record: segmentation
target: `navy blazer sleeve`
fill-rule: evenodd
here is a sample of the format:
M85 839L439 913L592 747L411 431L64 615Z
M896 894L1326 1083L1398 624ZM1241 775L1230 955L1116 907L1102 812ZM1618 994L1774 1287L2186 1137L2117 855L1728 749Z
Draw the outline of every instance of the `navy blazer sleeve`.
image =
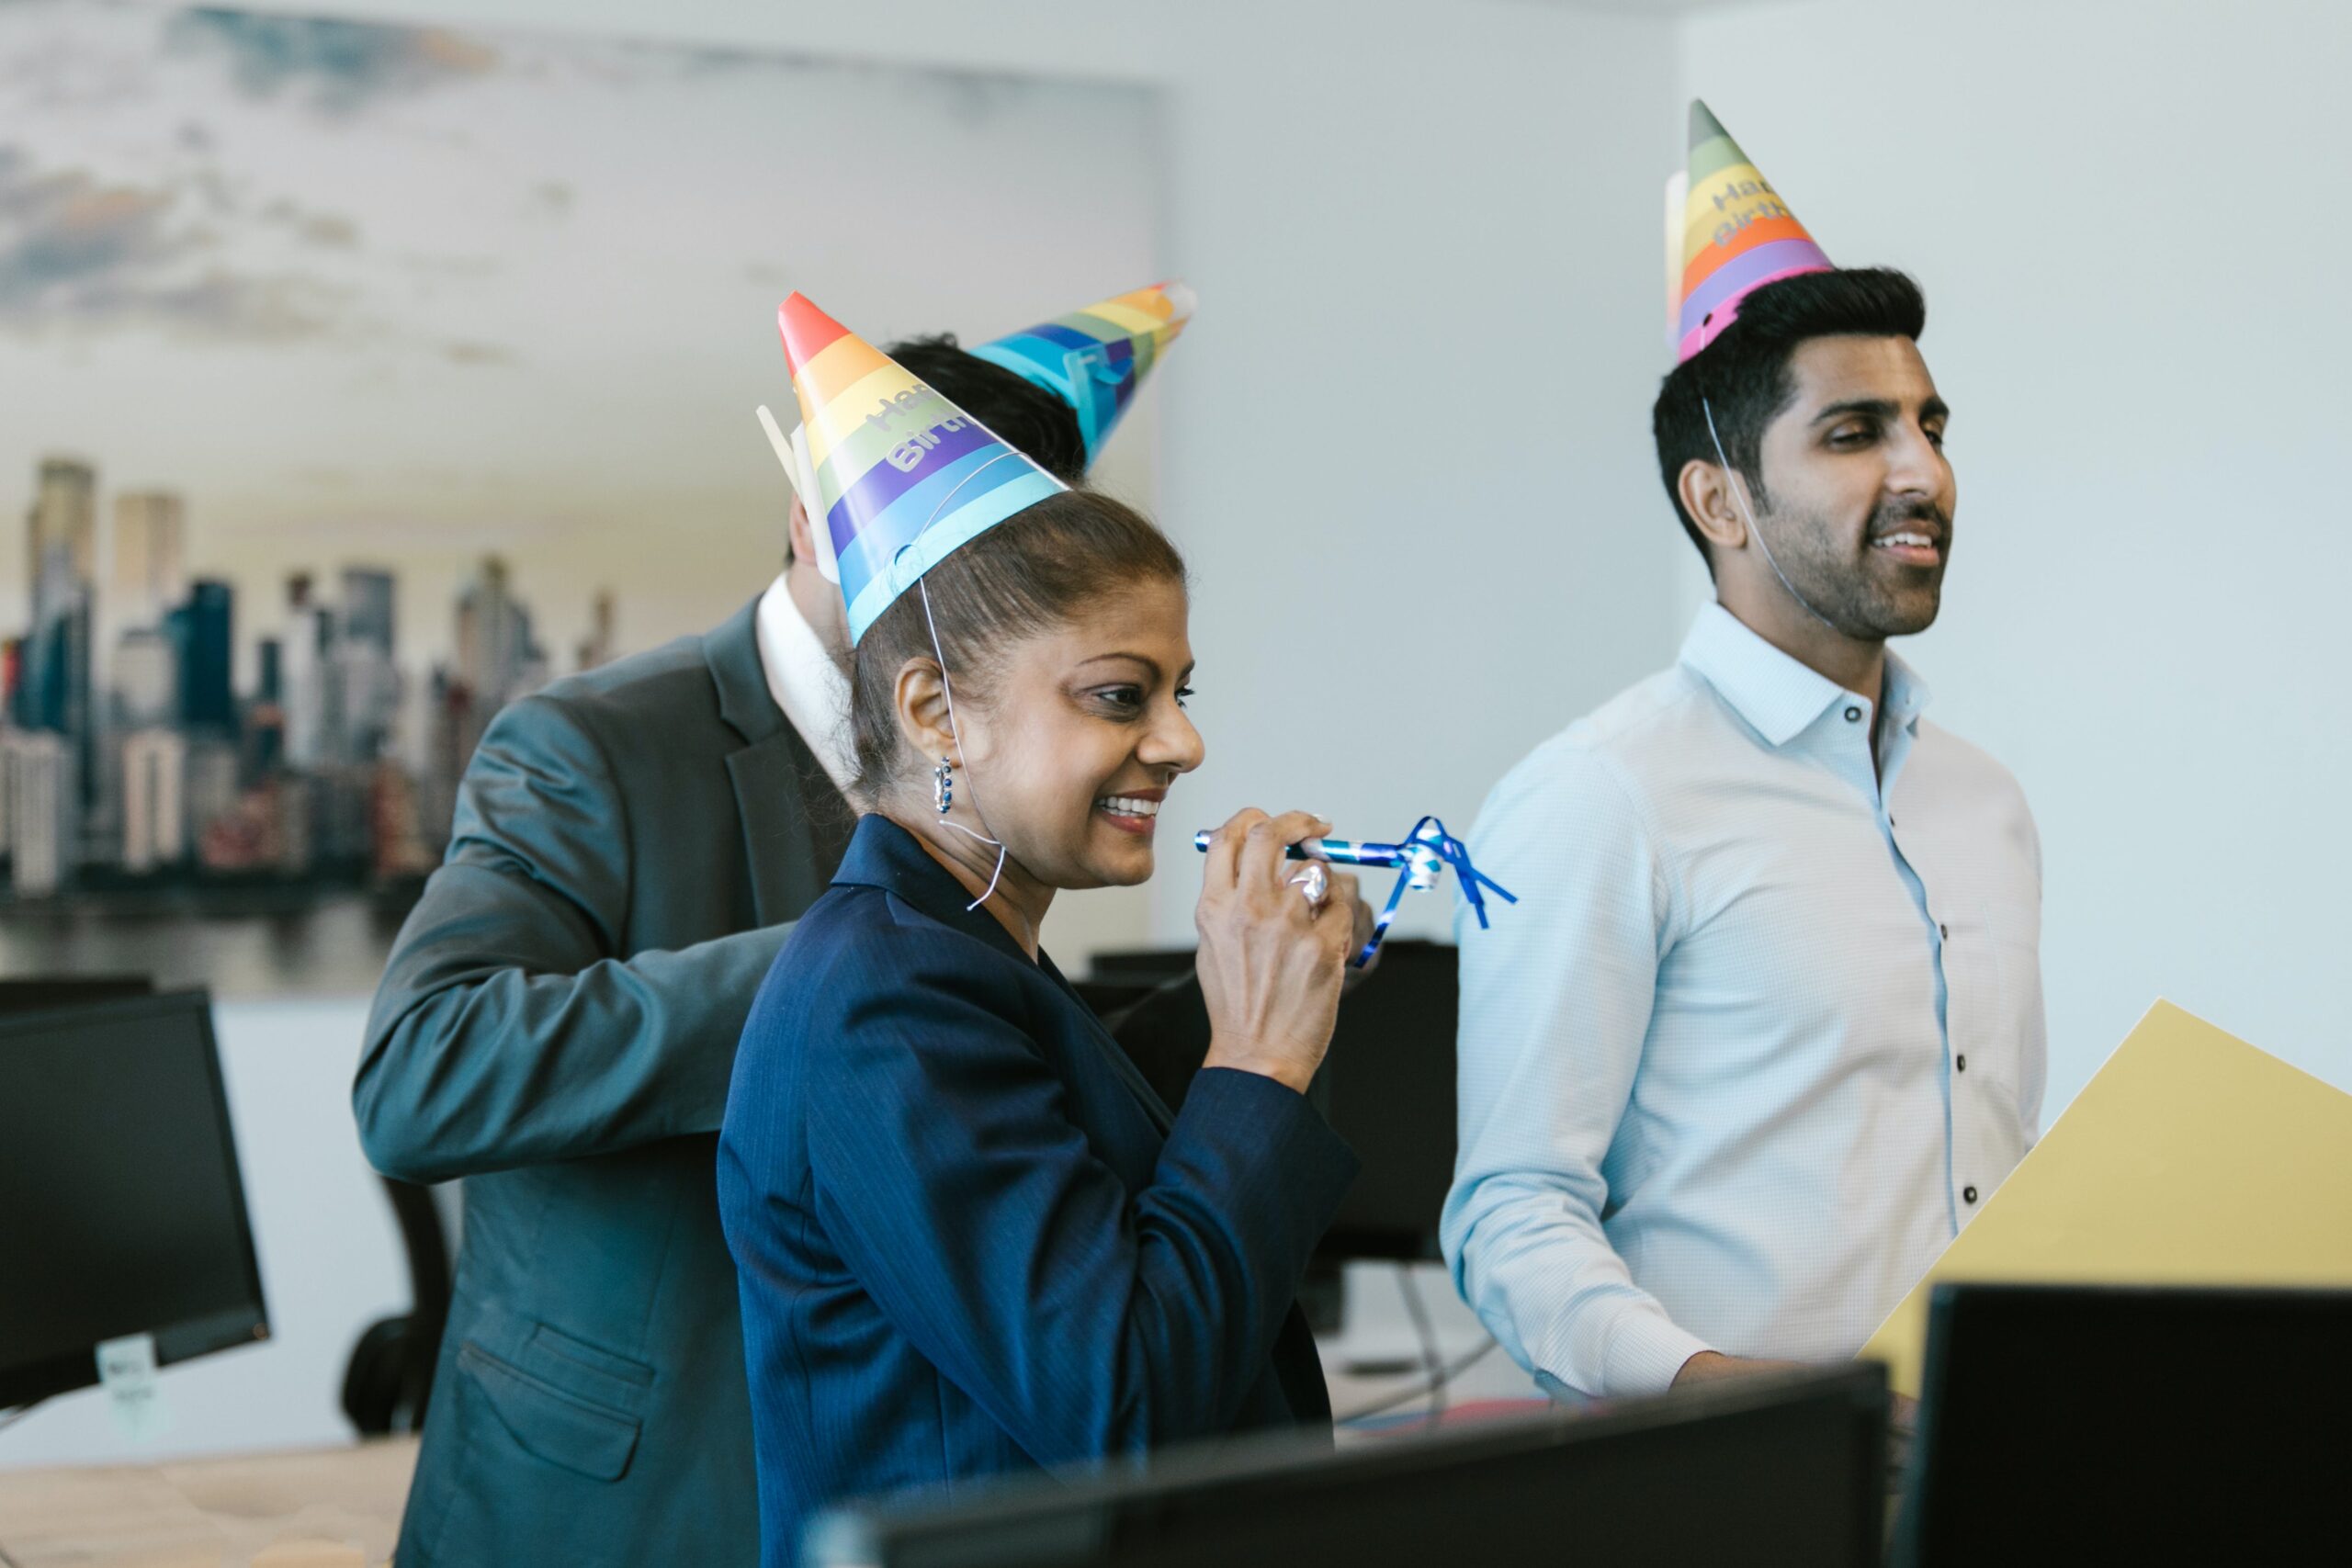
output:
M1262 1373L1307 1259L1358 1168L1353 1156L1301 1095L1263 1076L1220 1068L1202 1071L1167 1137L1148 1187L1134 1192L1093 1154L1023 1014L1030 1004L999 965L973 964L967 940L936 929L898 927L886 942L888 977L846 1004L836 1032L810 1031L806 1129L817 1211L842 1256L883 1311L944 1375L967 1393L1040 1465L1083 1461L1229 1430L1250 1383Z

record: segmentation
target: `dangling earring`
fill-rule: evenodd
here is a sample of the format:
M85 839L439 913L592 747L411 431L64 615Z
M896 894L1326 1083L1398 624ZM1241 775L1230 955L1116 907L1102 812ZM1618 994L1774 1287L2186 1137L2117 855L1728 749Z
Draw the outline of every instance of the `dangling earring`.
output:
M944 817L950 811L954 797L954 761L944 755L934 771L934 801L938 813Z

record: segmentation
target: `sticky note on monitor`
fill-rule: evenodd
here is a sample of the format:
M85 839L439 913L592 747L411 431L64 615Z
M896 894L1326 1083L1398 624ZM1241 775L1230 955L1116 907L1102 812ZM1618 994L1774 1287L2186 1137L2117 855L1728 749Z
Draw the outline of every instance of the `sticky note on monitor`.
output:
M1938 1280L2352 1287L2352 1097L2169 1004L2159 1000L1860 1352L1887 1362L1897 1392L1918 1393L1929 1291Z
M159 1382L157 1345L152 1334L141 1333L102 1342L95 1348L101 1384L118 1430L132 1443L147 1443L170 1434L175 1424Z

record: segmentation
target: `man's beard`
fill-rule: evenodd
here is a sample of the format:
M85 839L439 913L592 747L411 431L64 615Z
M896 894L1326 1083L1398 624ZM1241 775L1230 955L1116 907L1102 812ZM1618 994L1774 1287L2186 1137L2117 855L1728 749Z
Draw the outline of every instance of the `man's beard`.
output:
M1790 583L1807 606L1843 636L1866 642L1921 633L1933 624L1939 609L1941 581L1950 559L1952 534L1950 516L1936 502L1921 498L1884 502L1874 511L1862 531L1859 558L1838 540L1833 525L1817 515L1786 511L1777 515L1770 542ZM1939 563L1928 573L1874 559L1872 541L1911 521L1939 525Z

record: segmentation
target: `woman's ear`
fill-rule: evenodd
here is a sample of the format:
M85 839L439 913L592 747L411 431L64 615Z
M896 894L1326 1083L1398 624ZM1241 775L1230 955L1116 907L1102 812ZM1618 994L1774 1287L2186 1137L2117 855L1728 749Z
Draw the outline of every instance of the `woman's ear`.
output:
M1732 551L1745 547L1747 531L1740 499L1733 488L1740 482L1725 467L1695 458L1686 463L1678 477L1678 493L1685 511L1712 547Z
M933 760L956 754L956 738L941 669L932 658L911 658L900 667L894 687L894 702L900 733L908 746L919 755Z

